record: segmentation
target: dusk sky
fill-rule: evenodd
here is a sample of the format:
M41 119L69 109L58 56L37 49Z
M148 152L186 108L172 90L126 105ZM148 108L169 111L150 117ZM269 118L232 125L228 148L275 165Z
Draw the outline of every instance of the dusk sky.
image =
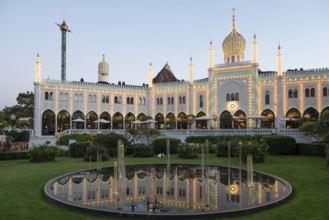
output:
M0 41L0 111L6 106L15 105L18 92L34 91L35 67L36 56L39 51L42 64L41 78L60 79L61 41L61 32L55 23L62 23L63 18L73 33L67 33L67 68L66 77L68 81L84 79L89 82L98 82L97 71L98 65L104 53L110 66L110 83L126 82L126 84L141 85L148 82L148 73L149 63L152 62L154 77L167 62L178 79L188 80L189 60L192 55L196 79L208 77L207 69L209 62L208 50L210 40L214 44L214 64L223 63L222 41L229 34L232 24L232 14L231 7L235 7L237 30L245 37L247 44L244 60L251 60L253 35L256 34L258 43L258 58L261 70L276 70L276 53L280 41L283 58L283 70L305 68L306 69L329 67L329 0L277 0L273 1L255 0L164 0L160 1L142 0L122 0L118 1L104 0L85 1L81 0L50 1L42 0L0 0L0 24L1 28Z

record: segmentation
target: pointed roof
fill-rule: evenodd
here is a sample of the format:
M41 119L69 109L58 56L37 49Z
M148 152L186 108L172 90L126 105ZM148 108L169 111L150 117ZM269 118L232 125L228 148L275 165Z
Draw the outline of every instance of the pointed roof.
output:
M153 77L153 83L159 83L172 82L179 81L175 76L170 68L170 67L167 62L164 67L162 69L157 75L154 79Z

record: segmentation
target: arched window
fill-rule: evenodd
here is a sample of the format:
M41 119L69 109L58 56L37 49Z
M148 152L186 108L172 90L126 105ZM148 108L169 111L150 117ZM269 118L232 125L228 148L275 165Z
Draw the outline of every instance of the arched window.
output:
M134 98L132 96L130 102L132 104L134 104Z
M293 97L296 98L298 98L298 90L296 89L294 89L293 93Z
M88 102L91 103L92 101L92 95L90 93L88 96Z
M83 101L83 97L82 94L79 94L79 102L82 102Z
M186 104L186 99L184 95L183 98L183 104Z
M78 94L74 94L74 102L78 102Z
M93 95L92 98L92 102L95 103L96 103L96 95Z
M268 105L270 104L270 95L269 91L266 91L265 94L265 104Z
M119 103L118 102L118 98L119 97L115 96L114 101L115 104Z
M203 108L203 95L200 95L200 98L199 102L200 100L199 105L200 103L200 108Z
M179 104L182 104L182 97L179 97Z
M160 103L160 101L158 97L157 99L157 105L161 104Z
M313 88L311 88L310 92L310 96L313 97L315 97L315 89Z
M305 97L309 97L310 96L310 92L308 88L306 88L305 91Z
M328 89L329 88L325 87L323 89L323 96L328 96Z
M102 103L105 103L105 96L103 94L102 99Z
M168 97L167 100L167 104L170 105L170 97Z
M47 92L45 92L45 100L49 100L49 93Z
M234 93L231 93L231 99L229 100L234 101L235 100L234 97Z
M235 93L235 100L238 101L239 101L239 93Z
M50 92L49 99L52 100L53 100L53 92Z
M64 99L66 100L64 101L68 101L68 93L65 93Z
M106 96L105 102L108 103L109 103L109 96Z
M171 104L174 104L174 97L171 97Z
M160 105L164 104L163 103L163 99L161 97L160 99Z
M145 105L145 98L143 98L143 100L142 104Z
M130 99L131 98L127 97L127 104L130 104Z
M228 92L226 95L226 101L230 101L230 94Z
M122 97L120 95L118 98L118 103L121 104L122 102Z
M293 98L293 92L290 88L288 91L288 98Z

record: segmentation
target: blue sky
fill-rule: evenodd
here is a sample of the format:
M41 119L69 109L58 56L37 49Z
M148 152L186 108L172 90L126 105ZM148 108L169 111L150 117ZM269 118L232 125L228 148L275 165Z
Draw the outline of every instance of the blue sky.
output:
M261 70L276 70L276 57L278 44L280 40L283 56L283 69L305 68L303 69L329 67L329 1L325 0L277 0L273 1L255 0L198 0L169 0L165 1L137 0L95 0L91 1L81 0L50 1L44 0L0 0L0 24L1 28L0 41L0 109L16 104L16 98L19 92L34 91L33 83L35 76L34 62L39 51L42 63L42 78L60 79L61 34L54 22L61 23L64 19L73 33L67 33L67 80L78 80L82 78L91 82L97 82L97 67L104 53L110 66L110 83L124 81L128 84L140 85L147 83L149 63L152 62L155 77L167 61L178 79L188 79L188 69L189 59L192 55L195 69L195 79L207 77L209 41L213 40L215 64L223 63L222 41L231 30L232 20L231 7L236 7L236 20L237 30L245 37L247 44L244 60L250 60L253 36L256 32L258 44L258 57Z

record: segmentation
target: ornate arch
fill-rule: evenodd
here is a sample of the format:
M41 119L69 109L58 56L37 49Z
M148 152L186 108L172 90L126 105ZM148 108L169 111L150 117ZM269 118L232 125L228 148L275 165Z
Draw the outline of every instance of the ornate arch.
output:
M114 129L123 129L123 116L120 112L116 112L113 116L113 122L112 120L113 128Z
M65 110L61 110L57 115L57 131L60 132L65 131L63 130L69 129L71 128L70 123L70 116L69 112L68 112Z
M265 109L261 114L261 115L266 117L266 119L262 119L261 122L261 128L275 128L275 115L273 111L269 109Z
M233 118L230 112L226 110L224 111L220 114L220 128L225 129L232 128L232 122Z
M45 110L42 115L42 135L54 135L55 133L55 114L52 110L48 109L49 110Z

